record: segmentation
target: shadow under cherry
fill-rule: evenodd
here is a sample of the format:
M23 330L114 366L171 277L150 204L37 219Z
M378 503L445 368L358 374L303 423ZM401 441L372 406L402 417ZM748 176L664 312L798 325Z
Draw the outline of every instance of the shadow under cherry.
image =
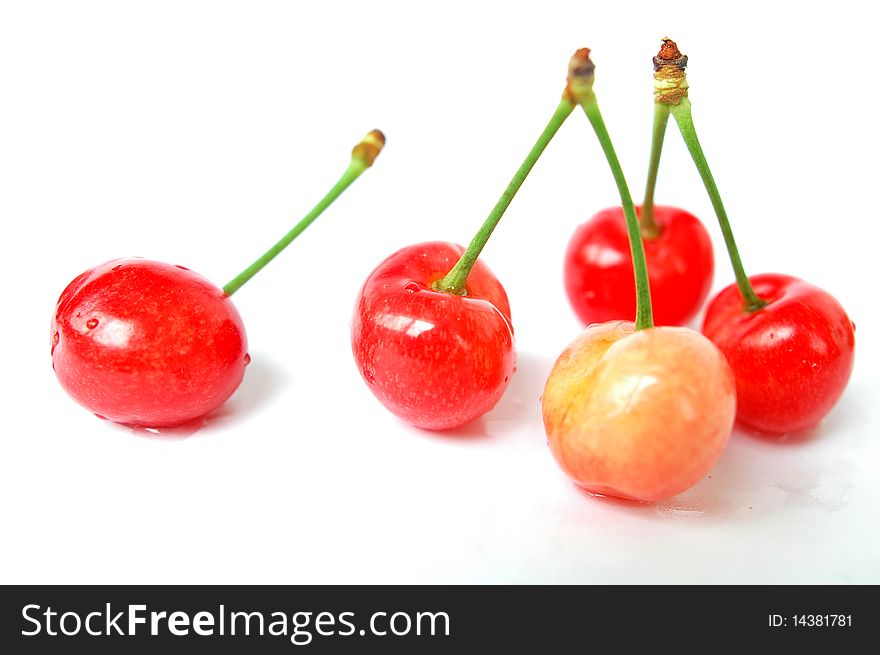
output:
M287 386L288 379L284 372L272 362L270 357L254 356L248 366L241 384L234 394L219 408L207 415L173 427L151 428L119 424L112 424L117 428L146 439L177 440L186 439L200 433L207 434L218 427L233 424L258 411Z
M517 356L516 368L505 392L494 408L483 416L461 427L443 431L419 430L427 436L454 441L481 440L490 439L520 428L524 425L533 425L542 432L540 400L546 378L553 364L552 360L527 352L519 352ZM539 436L543 439L543 431Z

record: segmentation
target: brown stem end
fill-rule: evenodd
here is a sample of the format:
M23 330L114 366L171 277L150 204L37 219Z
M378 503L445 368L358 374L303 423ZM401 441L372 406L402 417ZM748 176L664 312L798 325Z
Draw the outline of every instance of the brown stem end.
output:
M566 87L562 96L577 105L593 97L593 86L595 66L591 59L589 48L582 48L577 50L570 59Z
M667 37L662 38L662 44L659 52L655 59L658 59L667 62L673 62L684 58L684 65L686 65L686 57L682 55L676 43Z
M676 43L668 38L663 38L659 53L653 58L654 76L654 102L676 105L680 103L681 99L688 96L688 85L686 75L686 69L688 60L687 56L681 53Z
M372 130L365 136L363 140L354 147L352 151L352 158L362 160L367 167L371 166L382 149L386 141L384 134L379 130Z

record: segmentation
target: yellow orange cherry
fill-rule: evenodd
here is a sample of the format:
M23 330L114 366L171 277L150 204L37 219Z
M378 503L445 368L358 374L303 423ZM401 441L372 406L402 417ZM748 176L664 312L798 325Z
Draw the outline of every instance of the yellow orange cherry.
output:
M636 331L632 322L614 321L588 326L559 357L546 382L542 403L544 423L551 451L567 475L589 492L642 501L657 501L682 493L705 477L723 451L733 424L736 406L734 378L724 356L708 339L691 329L675 327L656 327Z

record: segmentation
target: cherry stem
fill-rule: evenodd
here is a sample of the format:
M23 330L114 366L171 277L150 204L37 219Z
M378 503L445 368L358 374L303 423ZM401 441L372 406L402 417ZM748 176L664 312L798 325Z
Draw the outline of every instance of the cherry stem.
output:
M658 174L660 160L670 113L669 106L664 103L655 103L650 158L643 204L641 210L641 229L643 237L649 239L655 238L660 235L661 230L654 218L654 196Z
M618 188L624 212L634 269L636 286L636 310L635 329L639 330L654 327L646 258L636 211L621 167L594 95L591 94L580 103L591 124L602 147Z
M351 162L342 176L317 205L280 240L253 263L222 288L226 296L231 296L287 247L368 168L372 165L385 143L385 136L378 130L372 130L352 151Z
M690 100L686 97L682 97L677 105L668 106L677 123L686 145L700 174L713 206L722 232L739 289L745 303L745 309L750 312L756 311L768 304L756 294L742 264L730 224L717 187L700 144L693 124Z
M468 276L496 226L540 156L573 110L575 105L565 97L560 102L549 122L521 165L486 220L456 264L444 277L433 284L434 290L457 295L465 295Z

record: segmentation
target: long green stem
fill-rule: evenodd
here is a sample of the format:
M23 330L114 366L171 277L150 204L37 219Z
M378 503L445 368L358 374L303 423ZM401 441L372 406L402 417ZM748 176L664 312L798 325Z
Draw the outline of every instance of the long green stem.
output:
M581 101L581 105L591 124L602 147L618 188L623 208L631 251L635 276L637 300L635 326L636 331L654 326L647 267L644 248L635 207L619 162L594 96L590 96Z
M766 305L766 302L757 296L746 274L740 258L731 227L717 187L700 144L693 124L690 101L685 97L676 105L671 105L670 110L678 125L686 145L700 174L713 206L716 213L734 271L739 290L744 300L746 311L755 311Z
M654 218L654 196L662 150L670 112L667 103L655 103L650 158L644 198L641 211L641 225L642 233L645 238L654 238L659 235L660 229Z
M531 170L547 146L574 108L574 104L564 97L560 102L549 122L510 182L495 206L455 266L440 280L433 284L436 290L458 295L465 294L468 275L501 218Z
M231 296L288 246L293 241L371 165L384 144L384 137L378 130L369 133L365 139L354 148L350 164L339 180L312 210L301 220L281 239L253 263L222 288L226 295Z

